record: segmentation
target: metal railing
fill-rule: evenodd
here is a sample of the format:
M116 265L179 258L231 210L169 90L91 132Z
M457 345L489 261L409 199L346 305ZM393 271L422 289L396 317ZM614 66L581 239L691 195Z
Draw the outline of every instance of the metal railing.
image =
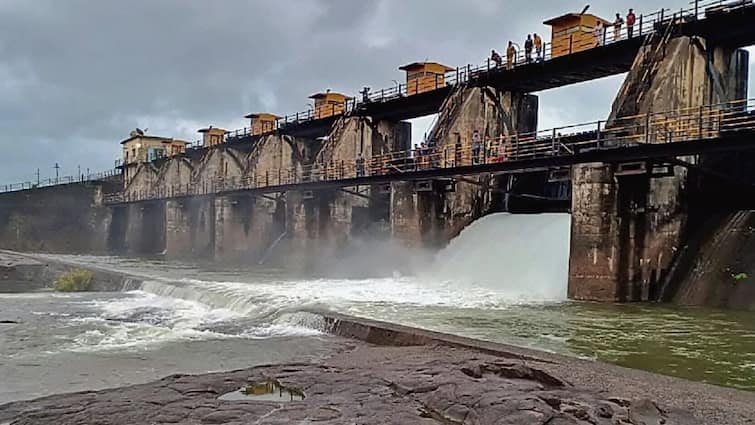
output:
M512 133L483 138L479 145L475 145L470 135L461 136L453 146L448 145L401 151L352 161L340 160L298 166L290 168L270 169L239 177L206 179L196 183L146 189L110 195L105 203L118 203L177 197L204 195L306 183L355 179L361 177L401 174L432 169L446 169L512 161L571 156L589 149L620 149L624 147L705 139L717 139L728 132L755 131L755 98L725 103L623 117L609 123L597 121L526 133Z
M53 178L49 178L2 185L0 183L0 193L19 191L52 186L78 183L100 181L110 179L120 176L122 174L118 168L101 172L85 174L75 176L65 176Z
M631 28L625 22L618 29L612 24L607 26L603 32L600 42L589 40L574 40L573 35L565 51L559 50L554 54L552 42L544 42L542 50L538 53L535 49L529 57L522 48L518 48L510 63L504 54L502 65L498 65L490 58L481 64L469 64L437 77L434 85L422 86L422 92L432 91L475 80L488 75L493 72L503 72L523 66L550 61L560 56L625 41L634 38L645 37L657 31L662 31L664 25L674 22L678 25L697 20L706 18L708 13L724 11L729 12L739 9L753 6L753 0L692 0L688 8L682 8L678 10L662 9L654 13L637 15L637 21ZM366 97L349 99L344 107L332 105L332 111L316 113L313 109L284 116L278 119L270 133L283 129L290 125L296 125L331 116L352 113L367 104L388 102L400 98L410 96L410 91L406 82L390 87L372 91ZM228 137L230 139L252 135L251 128L247 127L229 132Z

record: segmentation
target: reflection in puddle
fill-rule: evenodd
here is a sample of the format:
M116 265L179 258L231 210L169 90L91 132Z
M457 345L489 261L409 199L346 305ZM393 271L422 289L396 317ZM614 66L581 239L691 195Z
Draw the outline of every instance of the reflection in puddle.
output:
M269 380L259 383L257 383L243 387L238 390L221 395L218 399L225 401L264 401L285 402L300 401L306 397L303 392L297 389L285 387L278 382L273 380Z

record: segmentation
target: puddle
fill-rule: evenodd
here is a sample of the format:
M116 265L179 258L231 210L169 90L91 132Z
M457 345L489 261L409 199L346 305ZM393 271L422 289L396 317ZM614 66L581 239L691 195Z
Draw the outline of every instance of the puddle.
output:
M224 401L262 401L285 402L299 401L304 400L305 396L303 392L299 390L282 386L279 382L272 380L263 382L252 384L235 391L221 395L218 399Z

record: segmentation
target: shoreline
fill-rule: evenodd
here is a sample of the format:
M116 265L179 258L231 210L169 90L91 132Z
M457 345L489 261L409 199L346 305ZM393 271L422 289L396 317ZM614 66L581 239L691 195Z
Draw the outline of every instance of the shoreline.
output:
M231 423L235 420L259 418L280 408L280 404L244 403L244 409L229 409L235 404L217 403L216 399L231 381L238 386L255 377L272 376L314 395L297 403L296 414L288 412L287 420L313 418L334 410L322 411L322 405L334 405L340 416L327 423L352 423L350 414L358 410L353 403L374 403L384 410L391 397L399 397L402 415L424 409L428 417L405 416L406 422L391 422L392 417L384 417L385 422L364 423L489 423L466 421L476 415L482 417L503 407L493 402L483 407L468 403L465 390L479 402L487 395L500 393L501 400L513 398L519 407L509 406L511 414L527 404L544 417L578 420L583 417L607 424L603 408L610 408L613 418L625 417L631 423L639 423L640 417L662 419L668 423L703 423L736 424L752 423L754 393L685 380L578 358L435 332L389 323L320 311L309 311L323 318L324 331L346 342L344 347L323 360L300 364L262 366L236 371L209 374L173 376L149 383L91 392L57 395L34 400L14 402L0 407L0 423L13 419L13 424L74 423L81 417L98 418L128 399L148 399L150 394L165 392L176 385L209 385L216 388L200 397L193 393L172 394L175 400L162 406L175 405L177 422L164 421L160 423L196 423L209 415L209 423ZM104 423L123 424L156 421L155 407L146 406L137 417L127 415ZM111 282L133 279L128 274L107 271ZM201 418L189 406L197 404L213 405ZM53 265L47 269L71 267L70 263L36 259ZM212 413L226 412L227 422L212 422ZM332 391L312 391L332 379ZM370 388L380 388L379 394L364 398L361 391L372 394ZM359 382L366 378L360 385L339 387L343 382ZM438 369L433 374L419 373L426 369ZM18 254L23 258L36 258L28 254ZM105 273L103 269L91 268L98 273ZM102 395L108 402L99 401Z
M322 359L308 362L273 364L232 371L194 375L172 375L153 382L104 390L55 395L34 400L14 402L0 406L0 423L41 425L97 422L117 425L137 423L250 423L285 423L294 422L431 424L494 423L494 418L511 418L512 423L588 423L667 424L751 424L755 394L579 359L341 315L325 315L325 322L331 325L341 347ZM235 402L221 401L218 397L247 385L272 380L306 394L306 399L289 403L247 400ZM364 330L368 342L338 335L353 335Z

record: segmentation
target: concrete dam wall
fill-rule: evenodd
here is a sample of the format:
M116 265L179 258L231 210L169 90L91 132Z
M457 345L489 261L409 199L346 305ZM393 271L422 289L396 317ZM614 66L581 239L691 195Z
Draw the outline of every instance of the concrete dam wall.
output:
M102 204L103 192L114 189L119 183L101 183L103 184L83 183L69 184L0 194L0 248L21 251L35 251L65 253L108 253L108 238L111 222L111 209Z
M696 296L690 287L705 274L690 272L691 259L729 225L720 224L706 236L699 236L698 228L712 214L730 214L747 207L737 201L751 196L726 196L721 188L744 188L754 177L748 155L702 155L641 162L628 174L621 163L589 163L571 167L565 180L550 182L548 168L505 174L480 173L463 178L455 176L417 181L399 179L390 183L312 190L291 185L291 176L329 175L331 179L343 178L345 169L354 169L356 158L372 159L411 148L411 124L355 115L340 115L325 137L269 133L243 143L222 143L171 157L125 163L121 202L104 208L101 204L102 188L81 185L0 195L0 246L14 249L151 255L256 264L278 264L308 270L354 254L358 250L372 251L377 241L390 248L385 253L371 252L376 264L381 258L389 268L402 261L401 249L438 250L473 222L494 212L570 212L572 216L569 255L568 296L573 299L606 302L633 302L675 298L675 291L684 291L687 302L731 305L731 296ZM681 110L710 108L712 104L746 98L748 57L745 51L713 45L700 38L679 36L670 40L648 38L615 101L599 147L666 143L675 132L713 131L714 123L701 121L692 128L669 128L670 119L649 121L650 114L674 114ZM443 167L465 167L477 164L473 146L475 138L505 140L537 129L538 97L526 93L505 91L494 87L458 84L450 90L428 139ZM250 187L281 186L279 191L265 194L235 189L241 181ZM433 167L430 161L412 157L416 167ZM551 203L545 195L556 191L567 195ZM191 186L193 197L180 196ZM478 148L478 155L488 155L487 148ZM745 170L734 176L732 168ZM666 167L662 174L652 170Z

